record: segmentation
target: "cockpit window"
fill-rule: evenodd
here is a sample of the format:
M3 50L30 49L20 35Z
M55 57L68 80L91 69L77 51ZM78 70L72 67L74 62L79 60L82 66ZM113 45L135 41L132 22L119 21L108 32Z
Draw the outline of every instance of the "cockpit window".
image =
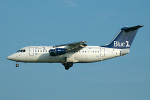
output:
M16 52L25 52L25 49L21 49L23 50L19 50Z

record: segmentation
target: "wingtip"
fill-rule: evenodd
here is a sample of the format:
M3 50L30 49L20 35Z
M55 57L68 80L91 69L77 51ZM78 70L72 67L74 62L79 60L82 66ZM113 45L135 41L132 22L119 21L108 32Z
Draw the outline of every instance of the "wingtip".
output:
M82 43L86 43L88 41L81 41Z
M144 27L144 25L137 25L139 28Z

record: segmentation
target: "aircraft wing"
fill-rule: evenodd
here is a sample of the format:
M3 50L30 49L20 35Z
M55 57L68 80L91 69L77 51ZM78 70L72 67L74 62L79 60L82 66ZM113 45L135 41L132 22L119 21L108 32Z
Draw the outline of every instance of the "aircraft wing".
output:
M77 51L87 46L86 42L88 41L81 41L79 42L71 43L67 44L57 45L53 47L60 47L64 46L64 48L66 48L68 50L72 50L72 51L76 50Z

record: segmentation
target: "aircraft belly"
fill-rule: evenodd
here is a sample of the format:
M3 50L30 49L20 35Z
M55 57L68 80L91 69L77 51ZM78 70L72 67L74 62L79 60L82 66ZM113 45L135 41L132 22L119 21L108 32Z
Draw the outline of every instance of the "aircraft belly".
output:
M79 63L83 62L81 63L87 63L100 61L100 56L97 54L82 54L75 56L75 59L78 60Z
M65 60L63 56L50 56L49 54L46 54L39 56L37 60L36 61L36 62L49 63L61 63L65 62Z

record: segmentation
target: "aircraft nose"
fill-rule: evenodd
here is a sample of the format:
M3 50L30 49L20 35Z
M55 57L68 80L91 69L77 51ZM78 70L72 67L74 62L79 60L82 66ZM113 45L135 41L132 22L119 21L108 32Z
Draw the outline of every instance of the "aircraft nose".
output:
M7 59L12 60L13 58L11 55L7 57Z
M8 55L7 59L12 60L16 60L15 55L13 54L9 56Z

